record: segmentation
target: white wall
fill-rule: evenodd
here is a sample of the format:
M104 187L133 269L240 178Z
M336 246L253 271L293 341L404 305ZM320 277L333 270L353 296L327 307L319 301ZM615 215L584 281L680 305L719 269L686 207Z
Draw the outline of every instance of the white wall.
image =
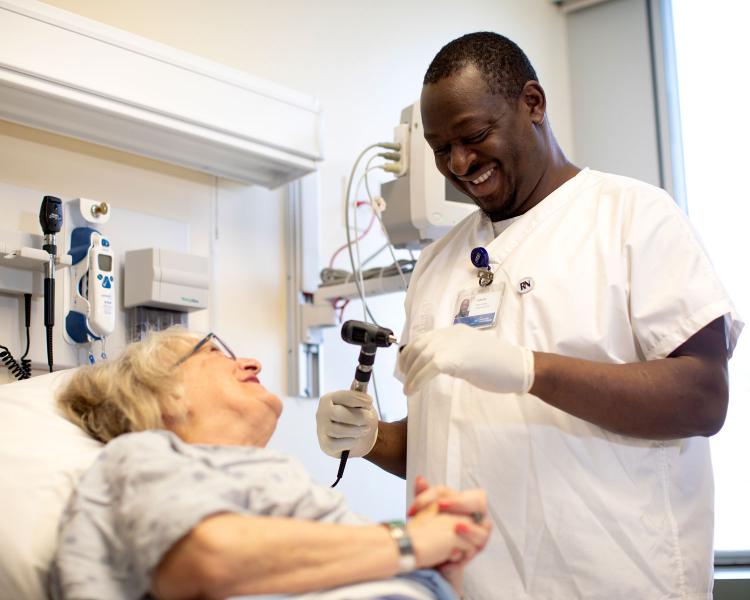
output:
M563 149L573 151L564 18L548 0L485 0L413 2L382 1L378 3L337 0L316 3L297 0L275 2L240 0L131 0L126 3L113 0L48 0L48 3L234 67L318 97L324 112L322 130L325 158L321 166L321 265L343 241L343 182L357 153L372 141L389 140L402 108L417 99L426 65L441 46L462 33L486 29L505 33L527 51L547 92L550 118ZM67 197L110 198L114 205L174 217L187 211L196 252L210 247L213 199L217 202L216 299L211 319L214 328L240 353L259 357L266 367L262 379L270 389L283 390L286 382L285 301L282 190L274 192L243 186L13 125L0 123L0 181ZM403 511L403 483L360 461L352 460L341 486L357 509L378 519L400 517ZM335 461L320 456L314 433L314 401L288 399L275 445L295 451L321 481L331 481L335 472ZM336 331L330 331L325 344L324 389L349 387L357 351L340 343ZM390 375L395 355L383 350L377 357L378 379L388 419L404 415L404 399ZM400 295L374 300L373 308L379 320L399 333L403 320ZM4 319L17 319L16 309L0 307ZM352 302L345 316L357 318L361 310Z
M575 142L581 166L612 172L640 179L657 186L665 185L660 165L654 82L649 43L649 3L644 0L612 0L570 13L567 18L569 45L571 92L573 100L573 120L575 124Z

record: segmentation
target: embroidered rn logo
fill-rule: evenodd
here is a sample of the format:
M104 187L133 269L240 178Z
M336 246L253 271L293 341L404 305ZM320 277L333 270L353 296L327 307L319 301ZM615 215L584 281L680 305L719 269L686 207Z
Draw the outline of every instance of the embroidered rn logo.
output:
M534 286L534 281L532 277L527 277L521 280L520 280L517 286L517 289L520 294L525 294L533 290Z

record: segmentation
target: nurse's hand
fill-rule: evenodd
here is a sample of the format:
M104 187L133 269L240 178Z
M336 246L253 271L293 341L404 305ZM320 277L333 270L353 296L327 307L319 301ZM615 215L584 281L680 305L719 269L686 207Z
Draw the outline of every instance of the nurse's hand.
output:
M321 449L330 456L338 458L345 449L350 451L349 457L362 457L369 453L375 444L378 430L378 416L372 405L372 397L365 393L347 390L328 393L321 397L316 415L318 440Z
M463 379L475 386L490 392L507 393L525 393L532 387L534 376L534 355L529 349L511 344L497 337L494 331L480 330L461 324L427 332L405 346L399 355L398 366L404 376L404 393L408 395L415 393L436 375L444 374Z

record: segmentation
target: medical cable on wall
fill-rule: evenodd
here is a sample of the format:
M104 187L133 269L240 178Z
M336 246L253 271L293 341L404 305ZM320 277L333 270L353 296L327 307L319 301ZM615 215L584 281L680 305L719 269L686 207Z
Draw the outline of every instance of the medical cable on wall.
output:
M320 366L317 349L322 340L320 331L342 321L344 311L350 300L358 298L363 303L364 321L378 324L366 300L369 296L405 291L416 263L415 251L438 239L477 208L473 201L454 188L437 169L432 150L423 137L419 102L404 108L394 130L393 141L370 144L357 156L347 180L344 201L346 243L335 251L327 267L321 270L317 289L292 285L289 306L297 306L298 332L288 346L294 357L304 348L307 386L298 384L300 363L296 357L290 366L290 388L295 395L300 389L305 397L316 396L320 386ZM366 258L362 257L360 242L374 230L376 220L386 241ZM370 186L370 174L378 170L396 175L394 179L381 182L379 195L374 194ZM388 248L392 264L378 267L365 267ZM343 250L347 251L350 270L337 268L333 262ZM367 206L372 213L367 227L359 229L360 209ZM408 258L397 258L396 249L408 252ZM376 380L372 378L374 394L379 407ZM365 200L359 195L362 183L367 195ZM300 210L296 208L289 213L296 216Z
M393 142L380 142L369 145L357 156L347 182L345 197L345 230L347 238L346 248L350 259L351 272L335 269L332 263L321 272L322 287L329 286L351 281L355 284L358 297L363 301L366 321L377 323L367 305L364 281L398 274L402 290L406 288L408 275L415 266L415 258L413 252L438 239L457 223L477 209L473 201L454 188L439 171L435 165L433 152L423 136L419 101L402 110L400 122L394 129ZM367 201L387 243L363 261L359 252L359 242L364 236L357 227L358 211L361 201L351 201L353 187L356 197L363 182L367 195ZM381 195L375 196L370 189L369 175L377 169L394 174L395 179L381 183ZM364 265L388 247L394 262L388 267L363 270ZM363 173L354 185L358 167L368 153L381 149L386 151L371 155L367 161ZM409 251L410 260L397 260L394 249ZM372 165L377 158L383 159L383 163ZM356 234L352 235L352 219Z
M403 146L397 142L379 142L368 146L356 158L347 182L344 205L346 244L335 252L328 267L321 271L321 282L323 286L337 284L352 281L355 285L357 294L362 302L366 321L377 323L367 303L364 283L365 279L378 278L398 274L404 291L408 285L404 274L413 270L414 260L398 260L381 216L384 207L383 198L372 195L368 177L372 171L379 170L398 172L401 168L400 164L401 154L398 150ZM359 243L370 229L376 219L387 242L374 253L362 261ZM389 152L380 152L371 156L367 162L363 173L354 187L355 195L359 192L360 186L364 183L367 196L367 202L352 200L352 190L358 167L365 156L374 149L385 149ZM393 261L390 266L363 270L363 266L380 254L385 249L389 250ZM362 233L358 227L358 208L365 205L370 207L372 214L371 222ZM348 254L351 272L333 268L333 259L345 248ZM381 157L385 162L373 166L373 161Z
M29 293L24 293L24 306L26 339L26 346L24 354L17 361L9 348L0 344L0 360L13 376L16 380L23 380L31 377L31 361L28 357L30 345L31 307L31 299L32 295Z
M371 191L368 176L372 171L381 170L397 173L402 169L400 150L403 144L396 142L379 142L368 146L356 158L347 182L344 205L346 244L337 250L332 257L328 268L321 270L321 279L323 286L347 282L354 282L357 294L362 303L364 323L378 324L368 305L364 280L398 275L401 283L401 289L405 291L408 284L405 274L412 272L415 262L413 256L408 260L398 259L382 220L381 215L384 205L382 198L374 196ZM376 220L386 241L375 253L363 260L360 251L360 242L371 229ZM380 152L370 156L355 189L357 195L363 182L367 196L367 202L352 200L352 190L358 167L367 154L375 149L385 149L389 152ZM365 271L362 267L381 253L385 248L389 250L393 261L390 266L372 268ZM333 260L343 249L347 249L351 272L333 269ZM359 228L357 209L362 206L369 206L372 213L369 225L361 232ZM368 373L368 383L371 377L378 414L382 414L376 379ZM348 299L343 299L345 304L337 306L335 299L333 305L340 309L339 320L343 315L343 310L348 303ZM372 165L379 158L384 159L384 163Z

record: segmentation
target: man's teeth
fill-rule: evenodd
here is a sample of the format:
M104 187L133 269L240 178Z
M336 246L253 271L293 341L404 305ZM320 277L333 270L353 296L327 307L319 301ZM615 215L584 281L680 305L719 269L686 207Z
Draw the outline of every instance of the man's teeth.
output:
M491 175L494 170L494 167L484 173L479 177L471 182L475 185L476 185L480 184L488 179Z

